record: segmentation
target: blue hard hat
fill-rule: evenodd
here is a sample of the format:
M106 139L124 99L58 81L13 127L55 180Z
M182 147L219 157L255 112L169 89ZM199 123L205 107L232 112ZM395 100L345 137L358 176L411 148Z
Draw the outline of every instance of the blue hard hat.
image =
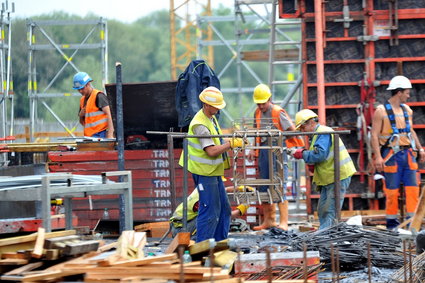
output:
M74 74L73 83L73 89L79 90L80 89L84 88L87 83L93 81L89 75L85 72L78 72L75 76Z

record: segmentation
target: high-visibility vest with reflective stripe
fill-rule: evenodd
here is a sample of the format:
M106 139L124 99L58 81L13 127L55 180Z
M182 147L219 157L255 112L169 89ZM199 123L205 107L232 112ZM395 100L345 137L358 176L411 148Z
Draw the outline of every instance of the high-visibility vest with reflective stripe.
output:
M282 112L291 123L292 123L292 121L287 113L284 109L277 105L271 104L272 109L271 113L272 121L274 126L281 131L284 131L280 123L280 115ZM304 143L301 137L296 136L289 138L285 139L286 146L289 148L294 147L303 147ZM257 129L261 129L261 119L262 113L258 106L255 112L255 122ZM256 137L256 144L260 146L260 137Z
M224 176L224 169L228 169L230 164L227 155L220 154L216 157L211 157L204 151L198 138L188 138L188 171L192 173L204 176ZM209 131L211 135L222 134L221 130L215 117L213 115L213 118L217 126L218 133L213 123L204 113L202 109L197 112L197 113L192 120L189 126L188 135L194 135L193 128L198 125L204 125ZM212 139L215 145L220 145L220 139L217 137ZM183 167L183 153L178 163Z
M199 194L197 189L195 188L193 192L188 196L187 201L187 221L189 221L197 217L198 213L194 211L194 207L195 205L199 200ZM183 203L180 203L173 214L170 220L176 228L178 227L182 227L183 225Z
M97 133L101 132L107 129L107 117L106 113L96 106L96 100L97 96L100 91L95 89L93 89L89 97L85 106L85 113L84 136L92 136ZM85 96L80 97L80 109L84 108L84 104Z
M313 182L318 186L325 186L335 182L334 175L334 135L330 135L331 137L331 144L327 158L323 161L315 164L314 171ZM354 164L344 144L340 138L339 141L340 173L340 180L345 179L353 175L356 171ZM315 132L323 132L334 131L330 127L320 125ZM309 150L314 150L314 145L319 135L314 135L310 146Z
M388 139L390 139L393 134L393 131L387 111L383 105L379 105L378 108L382 108L385 112L386 115L384 117L381 131L379 135L379 141L380 145L385 145ZM403 108L396 111L393 109L395 121L397 128L406 128L405 116L404 118ZM411 144L410 138L408 137L408 133L402 131L399 135L399 142L398 140L400 146L407 146ZM407 105L403 105L406 109L406 110L410 120L412 116L412 109ZM392 144L387 145L392 147Z

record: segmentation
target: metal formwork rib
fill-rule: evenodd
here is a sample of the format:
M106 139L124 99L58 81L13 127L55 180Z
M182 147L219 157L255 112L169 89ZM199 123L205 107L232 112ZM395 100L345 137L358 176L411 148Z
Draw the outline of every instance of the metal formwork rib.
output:
M30 135L32 140L34 134L37 120L38 102L40 102L54 117L69 134L74 137L72 130L68 129L61 119L49 106L42 98L49 98L69 96L81 96L77 93L65 93L49 92L55 85L56 81L66 68L71 68L76 72L80 71L78 67L73 61L79 50L100 50L100 60L102 68L102 88L107 82L108 75L107 56L108 52L107 35L107 27L106 20L101 18L97 20L75 21L57 21L53 20L39 21L27 20L28 46L28 94L30 101ZM48 78L48 84L41 92L38 88L38 83L41 79L42 74L37 73L36 63L37 55L47 50L56 50L65 62L52 78ZM50 26L76 26L78 25L93 26L80 43L60 43L55 41L44 28ZM48 44L36 44L36 33L42 38L47 40ZM99 40L93 43L87 43L88 39L93 39L96 30L99 30ZM67 54L66 50L73 50L72 54Z

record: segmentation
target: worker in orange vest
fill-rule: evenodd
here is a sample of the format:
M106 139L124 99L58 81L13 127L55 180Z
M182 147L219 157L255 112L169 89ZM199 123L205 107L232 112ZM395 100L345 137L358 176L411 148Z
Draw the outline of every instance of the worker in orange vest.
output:
M82 96L80 100L79 119L84 128L84 136L100 138L114 138L114 128L109 103L105 94L98 90L93 88L91 84L92 80L88 74L84 72L78 72L73 79L73 89L76 89Z
M254 89L253 100L257 105L254 117L254 126L258 129L267 129L265 128L278 129L281 131L296 131L292 121L286 111L278 105L274 105L271 100L272 95L268 86L264 84L260 84ZM261 149L259 150L251 150L248 155L248 159L252 161L258 155L258 165L261 179L269 179L269 174L274 174L269 171L268 149ZM262 204L263 214L263 221L261 225L253 227L254 230L258 230L265 229L276 226L275 220L276 212L276 204L264 203ZM283 197L284 201L278 203L280 220L278 227L284 230L288 230L288 202L285 194L286 188L282 188L284 189ZM284 140L288 148L295 147L300 147L304 146L303 140L297 136ZM261 138L257 138L255 143L257 146L262 145L262 146L267 145L267 140L266 136ZM261 186L257 189L261 192L267 192L268 186ZM285 175L289 174L286 166L285 171Z
M412 85L409 79L403 76L395 76L391 80L387 89L391 91L392 96L384 104L377 107L372 120L371 143L374 155L374 166L377 172L384 172L385 181L384 184L384 190L386 197L386 221L387 229L391 230L396 228L399 224L398 217L398 200L400 184L402 182L404 186L406 198L406 206L407 218L412 217L418 204L419 194L418 177L417 172L418 168L417 157L419 162L425 162L425 152L421 145L416 133L413 128L412 116L413 112L411 108L405 104L410 96L410 91Z

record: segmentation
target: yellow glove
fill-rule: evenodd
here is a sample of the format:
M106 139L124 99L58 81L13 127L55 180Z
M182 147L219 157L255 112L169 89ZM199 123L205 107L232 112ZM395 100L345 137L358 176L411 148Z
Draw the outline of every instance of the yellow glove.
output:
M242 147L245 143L242 138L233 138L229 140L231 148Z
M244 215L246 212L249 206L248 204L240 204L237 208L240 212L241 215Z
M249 186L244 186L242 185L238 187L238 191L241 192L253 192L256 190L253 187Z

